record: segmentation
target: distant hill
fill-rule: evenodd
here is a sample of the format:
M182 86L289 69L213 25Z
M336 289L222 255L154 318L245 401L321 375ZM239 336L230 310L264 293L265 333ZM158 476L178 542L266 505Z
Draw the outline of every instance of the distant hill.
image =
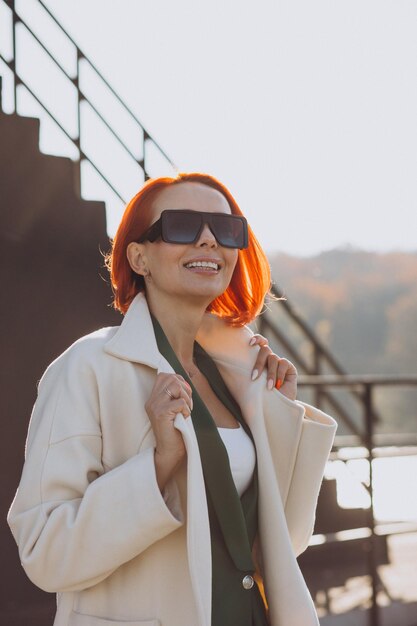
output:
M389 253L383 254L347 249L336 249L308 258L293 257L285 254L278 254L270 258L272 273L275 283L313 328L349 373L381 373L410 374L417 375L417 253ZM415 429L417 425L417 392L405 392L389 403L411 415ZM409 396L414 398L412 406L410 403ZM394 394L384 393L384 397Z

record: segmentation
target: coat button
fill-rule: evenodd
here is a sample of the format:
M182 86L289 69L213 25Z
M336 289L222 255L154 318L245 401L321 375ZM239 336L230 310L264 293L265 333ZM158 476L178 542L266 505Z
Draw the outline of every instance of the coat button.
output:
M242 581L242 585L244 589L248 590L252 588L254 585L254 580L252 576L251 575L246 575L243 579Z

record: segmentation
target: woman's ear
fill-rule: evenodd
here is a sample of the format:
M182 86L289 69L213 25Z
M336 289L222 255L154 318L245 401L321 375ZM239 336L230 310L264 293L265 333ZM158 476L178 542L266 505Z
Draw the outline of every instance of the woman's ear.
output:
M131 268L135 273L139 275L146 276L148 273L147 263L145 253L145 245L135 242L131 242L127 247L126 254L129 264Z

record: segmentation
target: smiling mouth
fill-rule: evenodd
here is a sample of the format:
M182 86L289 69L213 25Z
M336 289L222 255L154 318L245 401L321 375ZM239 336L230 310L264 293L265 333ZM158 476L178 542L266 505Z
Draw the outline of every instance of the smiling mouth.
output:
M188 269L197 269L205 271L219 271L220 269L220 265L214 262L208 261L196 261L188 263L183 266Z

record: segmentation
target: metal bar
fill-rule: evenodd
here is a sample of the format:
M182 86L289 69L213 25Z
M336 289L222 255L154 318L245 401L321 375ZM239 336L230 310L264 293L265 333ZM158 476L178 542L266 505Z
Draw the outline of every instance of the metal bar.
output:
M65 69L52 54L22 18L18 16L20 22L40 45L44 51L66 77L73 83L73 79L68 73Z
M322 390L322 397L326 399L329 403L332 408L336 410L336 411L341 417L345 423L353 433L359 437L362 442L364 442L364 435L356 424L348 414L345 410L341 403L329 392L326 390Z
M374 447L404 447L417 446L417 433L374 433ZM360 440L354 435L336 435L335 439L334 448L356 447L360 445Z
M74 140L60 123L60 122L55 119L53 115L48 109L36 95L17 74L15 75L19 78L19 82L25 87L47 114L55 123L67 137L77 148L77 140ZM107 178L95 164L92 159L85 154L79 147L80 159L84 159L87 160L107 185L125 205L126 201L119 193L112 184Z
M142 157L143 164L143 168L145 181L149 179L149 176L147 172L147 162L148 160L146 156L146 142L151 139L147 132L143 129L143 159Z
M292 318L303 331L304 333L317 348L323 357L327 359L327 360L334 370L341 374L345 373L345 371L335 358L320 341L312 331L300 315L296 311L292 305L285 299L280 301L284 307ZM284 298L284 293L277 286L273 285L271 291L277 298Z
M127 202L117 191L114 187L108 180L98 167L95 164L88 156L81 152L81 155L82 153L84 159L87 160L103 180L113 192L122 202L124 204L128 203Z
M275 335L290 357L295 360L297 366L299 365L302 369L312 375L313 370L307 362L299 354L292 344L272 321L264 315L263 317L263 324L269 328ZM321 393L322 397L327 399L332 407L333 407L342 418L351 430L359 437L363 440L363 435L360 431L357 426L342 406L329 391L323 390ZM306 378L309 380L315 376L313 375L300 378Z
M13 73L14 77L14 85L13 89L14 99L14 108L16 114L17 112L17 88L16 75L17 77L16 68L16 25L19 19L15 10L15 0L10 0L9 6L12 11L12 59L9 66Z
M79 92L82 96L81 100L83 100L89 104L89 105L95 113L101 120L113 136L117 141L124 149L133 160L144 170L143 163L143 159L138 159L130 150L122 140L116 133L109 124L92 103L83 93L80 89Z
M20 22L40 45L44 51L66 77L75 87L77 91L78 101L78 108L79 110L80 100L86 100L96 114L106 126L113 136L135 162L140 165L139 161L122 140L116 133L94 105L81 91L79 87L80 68L79 65L80 58L84 58L77 47L77 73L75 78L71 77L67 72L36 35L26 23L18 16ZM80 129L78 123L78 138L80 138Z
M149 178L145 164L145 143L150 140L156 148L174 169L175 165L158 143L151 137L135 114L130 110L120 97L94 65L84 54L72 38L42 1L37 1L65 36L75 47L77 54L77 76L73 79L61 64L55 58L30 27L16 12L15 0L6 0L6 4L11 8L13 20L12 38L13 44L13 58L8 61L0 55L13 74L14 78L14 106L17 113L17 85L22 84L65 135L77 148L79 153L78 163L80 169L83 158L88 161L106 184L123 203L127 202L92 160L83 151L81 147L82 138L81 124L81 101L86 100L94 112L102 121L115 138L128 154L144 171L145 180ZM71 136L32 90L22 79L16 70L16 23L21 23L42 48L49 58L53 60L56 65L66 78L71 81L77 89L78 125L78 135L76 139ZM143 158L138 160L135 156L93 104L81 91L79 86L80 64L80 59L85 59L104 84L143 132ZM81 173L79 169L77 187L81 190Z
M321 371L321 362L320 358L321 354L316 344L314 344L313 354L314 362L314 371L316 375L320 375ZM314 388L315 402L315 406L320 409L322 406L322 386L318 386Z
M322 356L326 358L329 365L339 373L341 374L345 374L345 372L342 368L321 344L301 317L297 314L293 308L286 300L282 300L285 309L292 319L301 329L305 333L312 343L315 350ZM363 401L362 390L353 390L354 397L363 405ZM266 316L266 320L274 334L278 336L279 334L278 327L274 325ZM353 423L346 411L341 412L338 408L340 414L346 422ZM301 358L295 349L293 349L292 358L296 358L300 363ZM282 297L282 292L275 290L274 292L277 297ZM303 370L309 373L312 373L311 369L304 365ZM281 336L281 341L283 341L282 334ZM322 395L321 400L324 399ZM329 360L329 354L331 358Z
M339 374L344 374L346 373L344 369L336 359L320 341L300 315L296 311L292 305L285 299L281 302L293 321L301 328L304 333L310 340L314 346L327 361L332 368ZM283 291L276 286L273 286L271 290L273 294L281 299L284 295ZM363 404L364 400L361 394L361 392L354 390L354 395L359 402Z
M146 136L146 139L149 139L156 147L159 151L166 159L173 168L176 168L175 164L157 142L149 134L146 130L144 126L137 117L125 103L117 93L87 57L83 54L83 58L88 62L90 66L96 73L115 97L125 110L131 117L141 128Z
M87 61L91 67L105 84L121 105L137 124L145 131L144 126L137 117L125 103L100 72L86 56L79 47L74 40L62 26L44 3L40 0L38 0L39 3L65 35L77 49L77 54L80 53L81 57ZM171 160L165 152L153 138L146 132L147 136L171 165L175 168L175 164Z
M388 376L384 374L380 375L355 375L349 374L339 375L323 374L319 376L311 375L301 375L299 381L300 386L332 386L347 387L362 386L367 384L387 386L393 385L408 386L417 386L417 376L412 376L396 375Z
M81 104L82 96L80 92L79 83L80 70L79 63L79 55L77 50L76 69L76 75L73 81L73 83L77 91L77 109L76 113L77 117L77 136L76 143L79 153L80 157L77 162L77 166L74 170L74 174L75 178L74 183L77 195L78 193L81 197L81 161L82 163L81 155L82 151L81 140Z
M351 541L357 541L358 539L369 540L370 535L370 531L368 527L361 528L347 529L342 531L332 532L322 534L312 535L309 542L309 546L319 546L327 544L347 543ZM393 523L379 524L375 526L375 534L379 537L389 537L394 535L413 534L417 532L417 523L397 522Z
M375 525L373 495L373 439L374 431L373 427L374 423L373 406L373 388L371 383L366 383L365 386L364 406L365 410L366 434L366 446L368 451L369 471L369 483L370 505L368 512L368 525L371 531L371 535L368 542L368 554L367 552L369 572L371 577L372 591L372 603L369 615L369 626L378 626L379 622L377 598L378 588L378 574L377 570Z
M77 79L74 80L52 54L22 18L17 13L15 9L15 1L11 0L10 7L13 13L14 26L19 21L40 45L44 51L62 72L76 87L79 90L79 63L80 58L86 60L94 71L129 115L140 127L146 137L146 140L150 140L164 157L174 169L175 165L159 144L151 137L137 117L126 104L90 60L84 54L73 39L41 0L37 0L55 23L74 46L77 53ZM143 168L140 161L129 149L113 130L89 99L83 93L83 99L87 101L114 136L135 162ZM13 48L13 57L15 60L15 48ZM12 70L15 75L14 66ZM13 35L13 43L15 38Z
M280 330L276 324L270 320L267 316L263 315L264 316L260 316L259 320L262 319L263 328L267 328L272 331L276 338L280 342L290 358L296 361L296 364L309 374L313 374L314 370L310 367L307 361L303 359L296 349L292 344Z

